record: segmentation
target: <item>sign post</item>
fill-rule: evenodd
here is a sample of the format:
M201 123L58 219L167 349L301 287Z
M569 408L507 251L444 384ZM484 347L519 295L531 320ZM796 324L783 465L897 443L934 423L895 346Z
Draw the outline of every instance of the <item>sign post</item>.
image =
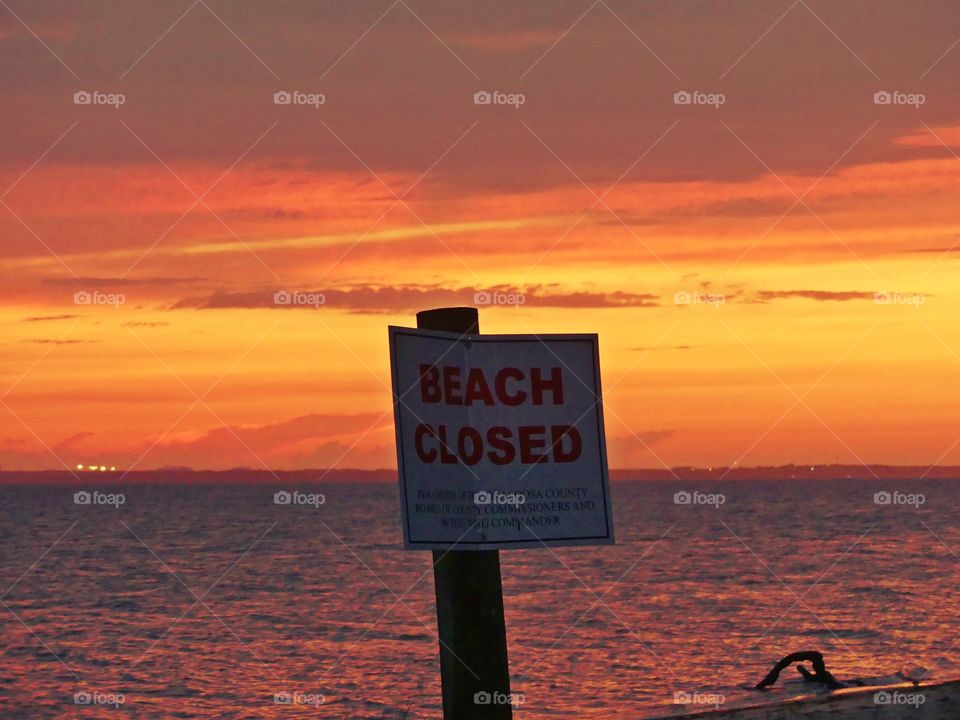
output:
M417 329L389 328L404 542L405 549L433 549L445 720L510 720L512 709L499 555L501 549L614 543L601 399L598 343L596 334L536 335L480 335L476 308L444 308L417 313Z
M475 552L452 550L433 550L433 561L439 637L443 711L445 720L476 718L486 720L512 720L512 705L508 702L493 703L493 698L510 698L510 683L499 554L498 549ZM474 308L444 308L417 313L417 328L465 334L479 334L478 311ZM488 704L478 704L475 700L488 698L492 701Z

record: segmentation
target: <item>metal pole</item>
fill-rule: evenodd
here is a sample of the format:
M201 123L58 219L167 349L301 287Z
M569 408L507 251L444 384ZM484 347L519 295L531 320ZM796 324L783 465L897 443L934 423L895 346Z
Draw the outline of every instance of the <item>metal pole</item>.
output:
M435 588L437 609L444 720L512 720L512 707L509 701L510 683L499 554L498 550L476 551L453 551L433 551ZM459 307L424 311L417 314L417 328L466 334L479 334L478 312L475 308Z

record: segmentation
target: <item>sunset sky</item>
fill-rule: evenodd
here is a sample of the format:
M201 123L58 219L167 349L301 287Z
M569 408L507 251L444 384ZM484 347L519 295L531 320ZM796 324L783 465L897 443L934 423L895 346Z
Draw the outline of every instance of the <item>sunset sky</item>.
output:
M622 0L505 4L408 0L365 2L35 2L4 0L0 4L0 328L0 465L4 469L72 469L79 463L134 468L388 468L396 465L386 327L415 324L416 310L475 303L475 293L522 294L520 306L480 306L481 330L492 333L599 332L610 465L615 468L805 463L960 464L960 202L960 4L953 2L626 2ZM323 94L323 104L275 104L277 92ZM475 104L482 91L522 95L522 104ZM283 292L324 299L315 305L276 304ZM716 98L715 104L676 103L678 91ZM74 101L83 92L100 94L88 105Z

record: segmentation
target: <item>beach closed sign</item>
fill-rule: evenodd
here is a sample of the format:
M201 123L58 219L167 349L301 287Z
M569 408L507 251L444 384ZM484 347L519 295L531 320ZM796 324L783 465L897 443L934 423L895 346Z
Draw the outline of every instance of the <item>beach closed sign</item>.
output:
M407 549L494 549L614 543L600 386L598 340L596 334L530 335L470 335L390 327L389 332L404 541Z

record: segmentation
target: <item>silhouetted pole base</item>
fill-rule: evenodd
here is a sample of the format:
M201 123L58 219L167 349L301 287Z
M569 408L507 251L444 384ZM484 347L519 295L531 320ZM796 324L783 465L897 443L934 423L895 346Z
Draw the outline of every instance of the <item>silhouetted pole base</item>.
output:
M499 551L433 551L433 557L440 651L444 720L512 720L512 708L510 704L510 684L499 553ZM478 310L464 307L430 310L417 313L417 328L465 334L479 334Z

